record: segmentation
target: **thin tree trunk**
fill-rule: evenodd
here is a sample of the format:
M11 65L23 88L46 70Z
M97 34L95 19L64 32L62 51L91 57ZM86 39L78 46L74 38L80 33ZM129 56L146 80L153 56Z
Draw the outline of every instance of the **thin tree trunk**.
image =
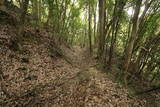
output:
M127 48L126 47L125 57L124 70L127 71L128 71L129 63L130 65L132 55L133 47L135 41L137 36L138 24L138 18L139 14L142 1L143 0L137 0L136 3L135 11L134 14L132 23L133 25L131 34L129 42Z
M155 0L151 0L150 2L147 0L146 0L145 4L145 8L142 14L139 19L139 26L138 24L139 27L137 32L137 36L138 36L135 43L134 42L133 52L137 50L139 46L138 46L140 41L142 37L141 38L141 33L143 36L143 32L145 31L143 31L146 23L145 23L144 19L147 13L147 12L149 9L151 5Z
M94 10L94 44L96 44L96 30L97 22L96 24L97 17L96 19L97 15L96 17L97 4Z
M91 31L91 23L92 19L90 18L92 18L91 11L91 4L89 2L88 7L88 31L89 41L89 45L90 55L92 52L92 44Z
M23 0L22 12L20 17L21 21L20 19L20 24L18 34L20 37L21 38L23 34L24 30L24 27L26 15L28 7L29 1L30 0L25 0L24 2Z
M119 27L119 23L122 15L123 9L126 3L126 2L122 0L123 1L119 1L117 0L115 4L114 12L113 16L112 31L111 44L109 54L109 62L108 60L109 68L110 68L112 64L112 57L114 53L114 48L116 43L117 35Z

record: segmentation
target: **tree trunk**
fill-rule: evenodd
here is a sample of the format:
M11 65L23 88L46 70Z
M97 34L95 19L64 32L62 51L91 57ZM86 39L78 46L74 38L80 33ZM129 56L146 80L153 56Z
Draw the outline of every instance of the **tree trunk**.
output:
M144 20L145 16L146 16L147 12L149 9L151 5L155 0L148 1L146 0L144 4L145 4L145 8L142 14L139 19L139 26L138 24L139 28L137 32L137 38L135 44L134 42L133 52L134 52L139 48L140 42L142 38L143 34L144 36L145 30L144 31L145 27L145 23L146 24Z
M24 2L23 0L22 11L20 18L20 24L18 34L20 37L21 38L23 34L24 30L24 27L26 15L28 7L29 1L30 0L25 0Z
M32 14L34 18L34 20L37 26L39 23L39 17L38 13L39 15L38 9L39 11L38 6L38 0L32 0L33 7L32 12L33 10Z
M97 4L94 10L94 44L96 44L96 30L97 22L96 24L97 17L96 19L97 15L96 17Z
M90 55L92 52L92 44L91 31L91 23L92 19L91 10L91 4L89 2L88 7L88 33L89 41L89 45Z
M125 55L124 70L127 71L128 71L128 68L131 60L133 48L133 46L135 42L137 36L138 24L138 18L139 14L142 1L143 0L137 0L136 3L136 5L133 18L132 22L133 26L132 25L132 30L130 38L128 45L126 49Z
M101 59L102 59L102 56L104 51L105 39L104 30L105 26L104 28L105 24L104 25L105 16L105 0L99 0L99 39L98 43L99 41L98 52L98 58Z
M122 0L122 1L117 0L115 4L113 16L112 31L111 44L109 54L109 60L108 63L110 68L112 64L112 57L114 53L114 49L117 37L117 35L119 27L119 23L122 15L123 9L126 3L126 2Z

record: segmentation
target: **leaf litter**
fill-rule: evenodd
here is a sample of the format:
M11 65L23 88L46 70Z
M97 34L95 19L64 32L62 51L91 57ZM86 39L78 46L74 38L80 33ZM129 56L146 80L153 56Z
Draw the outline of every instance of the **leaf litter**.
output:
M5 26L0 32L1 41L0 48L0 61L1 74L2 78L0 81L1 85L0 90L0 106L5 107L60 107L146 107L146 100L142 98L136 96L130 95L127 89L120 86L119 84L115 83L108 78L106 74L96 69L96 60L88 56L87 51L79 46L74 46L69 48L64 45L59 46L63 52L63 54L69 58L73 62L70 65L64 58L58 57L52 57L49 55L50 51L48 50L52 47L49 46L51 41L50 33L42 30L35 37L40 43L25 41L22 46L24 53L18 53L9 49L8 45L13 35L16 35L13 29L9 26ZM26 29L26 33L35 35L35 31L30 27Z

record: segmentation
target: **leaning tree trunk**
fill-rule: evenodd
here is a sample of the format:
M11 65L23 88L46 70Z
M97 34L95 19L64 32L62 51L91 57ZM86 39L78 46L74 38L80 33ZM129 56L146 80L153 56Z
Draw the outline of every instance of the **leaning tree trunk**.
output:
M133 26L132 25L132 30L129 42L126 49L125 54L125 55L124 70L127 71L128 71L128 68L131 61L132 53L134 44L137 36L138 24L138 18L139 14L142 1L143 0L137 0L136 3L136 5L134 13L132 22Z

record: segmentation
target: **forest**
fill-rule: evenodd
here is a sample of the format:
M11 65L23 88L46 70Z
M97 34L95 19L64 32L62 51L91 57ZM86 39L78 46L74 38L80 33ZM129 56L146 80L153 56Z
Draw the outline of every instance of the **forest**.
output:
M0 0L0 107L159 107L160 105L160 0Z

